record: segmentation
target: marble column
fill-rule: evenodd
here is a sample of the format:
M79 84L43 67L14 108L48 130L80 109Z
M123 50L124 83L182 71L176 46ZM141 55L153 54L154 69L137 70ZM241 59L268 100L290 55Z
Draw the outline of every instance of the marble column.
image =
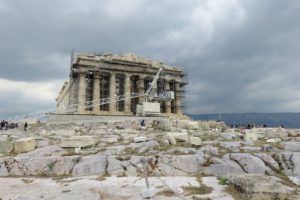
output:
M178 82L176 82L176 88L175 97L176 113L177 114L181 115L182 113L181 100L181 96L180 87Z
M144 86L144 78L143 76L139 76L138 85L138 91L140 94L144 94L145 93ZM145 101L145 97L143 96L139 97L138 100L139 104L141 104Z
M84 109L86 108L84 103L86 102L86 74L84 73L80 73L79 76L79 80L78 97L78 103L79 105L78 110L78 114L84 114L86 110Z
M171 99L170 101L166 101L165 106L166 113L169 114L171 113ZM170 85L169 81L166 81L165 85L165 89L168 93L170 90Z
M96 73L94 76L93 94L93 101L95 104L99 104L100 94L100 74ZM93 112L91 113L95 114L99 114L100 112L100 105L97 105L93 107Z
M115 73L111 73L110 80L110 92L109 90L110 97L110 101L111 101L109 105L109 112L110 114L114 114L116 111L116 104L115 100L116 96L116 75Z
M130 74L126 73L125 76L125 102L124 101L125 105L125 110L124 110L126 114L130 114L131 112L131 85Z

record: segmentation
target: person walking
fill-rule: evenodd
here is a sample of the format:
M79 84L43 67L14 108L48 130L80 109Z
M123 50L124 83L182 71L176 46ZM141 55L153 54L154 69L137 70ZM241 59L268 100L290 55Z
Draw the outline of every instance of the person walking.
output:
M26 133L27 129L27 125L28 126L27 122L25 122L24 126L24 130Z
M0 124L0 130L4 130L3 129L5 126L5 121L3 119Z

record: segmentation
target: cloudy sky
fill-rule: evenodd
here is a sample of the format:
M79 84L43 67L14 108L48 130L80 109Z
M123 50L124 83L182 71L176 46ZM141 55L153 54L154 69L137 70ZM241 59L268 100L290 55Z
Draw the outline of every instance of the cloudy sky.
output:
M271 112L300 112L300 1L294 0L176 0L109 0L0 0L0 108L0 117L4 118L8 116L47 109L55 107L55 98L64 81L68 79L70 52L74 48L76 52L101 52L126 53L131 52L150 59L164 60L167 64L183 66L188 74L189 81L187 101L190 113L201 113Z

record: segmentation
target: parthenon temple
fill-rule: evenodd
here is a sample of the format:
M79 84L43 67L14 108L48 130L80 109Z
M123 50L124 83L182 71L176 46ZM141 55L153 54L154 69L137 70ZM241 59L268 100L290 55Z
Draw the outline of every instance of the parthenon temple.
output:
M152 100L159 103L161 115L182 115L183 109L184 87L187 83L184 72L182 68L166 65L162 62L144 59L133 54L85 54L81 53L73 56L70 68L70 80L65 82L57 98L57 114L74 114L97 115L136 115L137 106L148 100L145 94L161 67L162 69L157 80L155 94L160 95L167 91L172 91L173 98L168 100Z

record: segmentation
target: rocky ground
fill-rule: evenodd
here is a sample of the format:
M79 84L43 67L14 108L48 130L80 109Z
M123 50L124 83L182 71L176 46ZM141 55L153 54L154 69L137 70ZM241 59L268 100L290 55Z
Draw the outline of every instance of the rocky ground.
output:
M0 132L0 199L112 199L140 199L144 197L154 195L151 199L276 199L300 199L300 130L295 130L279 128L255 128L248 130L232 129L221 123L211 121L205 122L198 122L187 120L166 119L146 120L146 127L140 127L140 122L134 118L119 122L63 124L35 124L29 125L27 133L20 129L14 129ZM149 176L149 189L147 189L144 175Z

